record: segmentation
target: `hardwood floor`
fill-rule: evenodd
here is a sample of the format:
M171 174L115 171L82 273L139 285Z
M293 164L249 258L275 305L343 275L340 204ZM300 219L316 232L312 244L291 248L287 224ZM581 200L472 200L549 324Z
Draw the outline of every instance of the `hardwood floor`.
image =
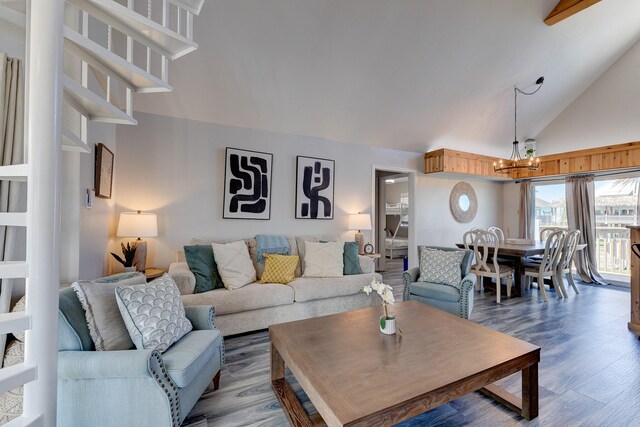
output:
M596 287L579 284L580 296L569 289L570 298L559 300L553 291L548 293L550 302L544 303L537 290L533 290L530 298L503 298L502 304L496 304L494 292L475 293L475 305L471 318L475 322L535 344L542 348L539 372L540 416L532 421L527 421L479 393L470 394L398 425L403 427L426 426L520 426L623 426L640 425L640 340L627 329L630 296L627 290L613 287ZM240 426L287 426L287 421L270 387L269 372L269 342L266 330L225 339L226 363L222 370L221 387L218 391L206 390L184 423L195 427ZM387 261L387 271L383 274L385 283L393 285L397 300L402 298L402 260ZM516 374L497 383L514 394L520 394L520 378ZM315 411L293 377L288 375L288 379L308 411Z

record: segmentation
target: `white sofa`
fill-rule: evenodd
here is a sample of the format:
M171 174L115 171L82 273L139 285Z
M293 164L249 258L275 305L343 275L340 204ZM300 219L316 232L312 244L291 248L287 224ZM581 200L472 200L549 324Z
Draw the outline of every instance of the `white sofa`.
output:
M216 327L226 336L268 328L272 324L331 314L379 305L381 300L376 296L360 293L360 289L375 279L382 280L381 275L374 272L374 260L365 256L359 257L362 274L328 278L302 277L303 269L299 266L296 272L296 279L287 284L263 284L259 282L264 266L256 262L256 247L254 239L247 239L249 252L257 272L258 282L249 284L239 289L230 291L225 288L194 294L195 277L184 260L183 251L178 251L178 261L170 264L168 272L179 285L185 306L214 305L216 315ZM291 254L300 256L300 263L304 265L304 249L299 249L304 245L303 241L337 240L333 237L295 237L288 238L291 249ZM192 244L210 244L210 239L193 239Z

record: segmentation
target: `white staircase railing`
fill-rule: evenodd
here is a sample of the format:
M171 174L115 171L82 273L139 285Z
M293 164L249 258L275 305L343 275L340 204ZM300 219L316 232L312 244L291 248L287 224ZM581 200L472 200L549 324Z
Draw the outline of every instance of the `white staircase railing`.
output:
M61 161L60 142L65 150L89 151L88 120L120 124L137 124L132 116L133 93L166 92L173 90L168 81L168 62L197 49L197 44L193 40L193 15L198 15L205 0L65 0L30 0L27 11L9 4L19 1L0 0L0 19L26 28L27 35L26 84L26 164L0 166L0 180L27 181L27 211L22 213L0 213L0 226L26 227L27 245L26 261L0 261L0 279L25 278L27 304L25 313L0 313L0 334L26 330L24 363L0 369L0 393L24 384L24 409L21 415L4 426L54 426L56 422L57 352L57 316L58 308ZM74 110L78 116L77 130L62 126L63 110L67 114ZM63 74L63 60L73 60L79 68L76 78ZM73 28L64 25L65 5L78 13ZM65 122L74 123L67 116Z

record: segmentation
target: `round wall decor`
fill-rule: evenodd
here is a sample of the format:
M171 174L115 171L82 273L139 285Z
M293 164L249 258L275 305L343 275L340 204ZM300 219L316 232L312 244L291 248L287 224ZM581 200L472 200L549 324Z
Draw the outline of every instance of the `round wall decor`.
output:
M466 182L458 182L451 191L450 200L450 209L456 221L463 223L467 223L471 221L475 218L477 211L477 196L472 186Z

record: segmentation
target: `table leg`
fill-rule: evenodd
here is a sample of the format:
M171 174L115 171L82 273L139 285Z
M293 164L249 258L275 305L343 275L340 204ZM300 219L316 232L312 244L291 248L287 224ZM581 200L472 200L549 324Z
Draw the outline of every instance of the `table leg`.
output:
M279 379L283 379L285 376L285 363L275 346L271 343L270 349L271 359L271 378L272 382Z
M528 290L525 285L524 268L524 257L517 257L515 260L515 269L514 274L515 290L518 296L524 297L528 295Z
M522 372L522 416L528 420L532 420L538 416L538 407L539 403L538 388L538 364L534 362L534 364L526 368Z

